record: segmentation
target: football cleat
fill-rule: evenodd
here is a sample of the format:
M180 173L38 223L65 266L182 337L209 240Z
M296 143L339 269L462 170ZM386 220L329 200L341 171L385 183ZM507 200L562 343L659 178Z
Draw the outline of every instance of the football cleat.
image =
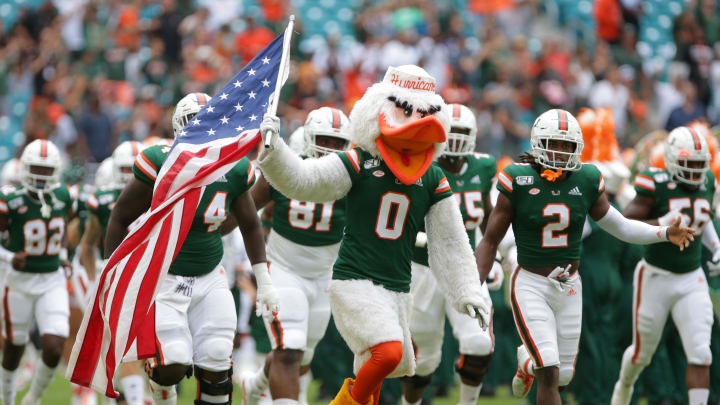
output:
M532 361L524 347L522 345L517 348L518 368L516 374L513 378L512 383L512 392L515 397L522 398L526 397L532 386L535 377L532 373L532 368L533 364Z

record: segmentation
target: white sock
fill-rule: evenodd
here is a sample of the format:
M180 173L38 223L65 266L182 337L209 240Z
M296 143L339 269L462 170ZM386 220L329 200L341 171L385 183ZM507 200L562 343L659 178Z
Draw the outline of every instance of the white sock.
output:
M461 382L460 387L460 394L459 403L465 405L474 405L477 401L482 387L482 383L477 386L473 386L465 384Z
M309 370L306 374L300 375L299 380L299 390L298 403L301 405L308 405L307 396L308 388L312 380L312 374Z
M420 405L421 401L422 401L422 397L415 402L408 402L403 394L401 397L401 405Z
M298 405L298 401L291 399L283 398L279 398L281 399L275 399L272 401L273 405Z
M527 374L535 376L534 368L534 364L525 346L521 344L521 357L520 359L522 364L519 366L523 367L523 371ZM528 358L531 361L527 362ZM527 364L527 367L524 367L524 365Z
M17 372L4 369L4 367L0 367L0 377L2 388L2 404L14 404L16 395L15 388L17 376Z
M49 385L53 378L57 367L52 368L46 365L42 360L42 358L39 358L36 366L35 375L33 379L30 387L30 391L34 396L36 398L40 398Z
M262 392L269 388L269 381L268 377L264 374L264 364L255 374L246 380L248 387L246 387L252 391L258 392Z
M175 386L164 386L160 385L154 381L150 379L150 385L152 389L152 395L155 405L176 405L177 401L177 394Z
M709 389L703 388L694 388L688 390L689 405L707 405L709 393Z
M144 378L140 375L129 375L120 379L120 384L122 388L127 405L144 405Z

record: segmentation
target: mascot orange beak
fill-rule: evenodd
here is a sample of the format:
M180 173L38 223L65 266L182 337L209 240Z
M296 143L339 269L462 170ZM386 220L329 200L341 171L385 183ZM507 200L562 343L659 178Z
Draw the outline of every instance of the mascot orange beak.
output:
M428 169L433 159L435 143L446 142L446 132L441 122L434 116L430 115L411 122L402 126L393 127L388 124L384 114L379 114L379 121L380 135L375 141L381 156L395 176L405 185L410 185L416 182Z

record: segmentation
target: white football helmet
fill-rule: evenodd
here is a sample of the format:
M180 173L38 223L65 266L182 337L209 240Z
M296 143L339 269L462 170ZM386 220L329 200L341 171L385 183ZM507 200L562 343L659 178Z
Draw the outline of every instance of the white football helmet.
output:
M691 128L682 126L672 130L669 134L666 142L664 156L667 169L675 179L681 182L692 185L697 185L704 184L711 159L706 139ZM688 167L688 162L701 162L701 166L697 167Z
M478 128L476 119L472 111L464 105L460 104L448 104L451 112L451 125L450 130L447 136L447 142L446 147L443 153L444 156L463 156L474 152Z
M580 159L584 145L582 133L579 124L574 116L565 110L559 109L552 109L540 115L535 121L532 127L530 136L531 154L535 157L535 161L542 166L551 169L561 168L567 171L575 171L580 169L582 165ZM575 143L575 150L572 152L562 152L549 149L548 144L551 140L565 141ZM558 155L563 155L567 156L567 160L557 160Z
M298 154L304 154L306 149L304 131L304 127L300 126L291 134L288 140L288 145L290 149Z
M144 147L141 143L134 141L127 141L120 144L114 151L112 155L113 175L114 183L119 187L124 187L133 177L132 168L134 164L137 154L141 152Z
M100 163L96 171L95 176L95 180L94 184L97 189L106 188L115 186L114 170L112 157L108 157Z
M205 106L210 102L211 97L205 93L195 92L197 93L191 93L183 97L177 104L172 116L172 123L174 136L177 137L178 135L191 119Z
M51 191L59 185L60 181L60 174L62 163L60 153L57 147L50 141L37 139L31 142L24 149L20 159L21 165L21 184L31 191L39 193ZM46 173L32 173L38 168L45 168Z
M2 169L0 176L0 185L4 186L7 185L16 186L21 184L21 179L22 169L20 161L16 158L13 158L6 162Z
M307 156L314 157L319 157L329 153L333 153L339 150L346 150L350 143L349 120L343 112L337 109L328 107L322 107L312 111L308 115L304 126L305 152ZM317 136L324 136L337 138L344 141L344 146L340 149L334 149L317 145Z

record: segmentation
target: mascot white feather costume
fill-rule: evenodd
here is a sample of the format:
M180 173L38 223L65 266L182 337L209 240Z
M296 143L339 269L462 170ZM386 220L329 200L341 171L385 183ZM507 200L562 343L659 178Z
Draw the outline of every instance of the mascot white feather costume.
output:
M481 295L481 285L475 262L458 206L440 169L432 160L442 152L450 124L448 108L441 97L435 93L435 80L422 68L409 65L389 68L382 82L372 85L355 105L350 115L351 140L356 147L347 152L327 155L319 159L299 159L278 136L271 136L271 145L260 154L260 167L270 183L288 197L303 201L325 202L347 197L348 220L329 291L332 313L338 329L355 355L355 380L348 379L332 404L376 404L383 378L415 374L415 360L408 324L412 252L417 232L425 222L430 263L439 284L455 308L472 316L479 315L479 322L486 326L488 322L488 309ZM264 137L268 132L279 133L279 119L266 115L261 128Z

